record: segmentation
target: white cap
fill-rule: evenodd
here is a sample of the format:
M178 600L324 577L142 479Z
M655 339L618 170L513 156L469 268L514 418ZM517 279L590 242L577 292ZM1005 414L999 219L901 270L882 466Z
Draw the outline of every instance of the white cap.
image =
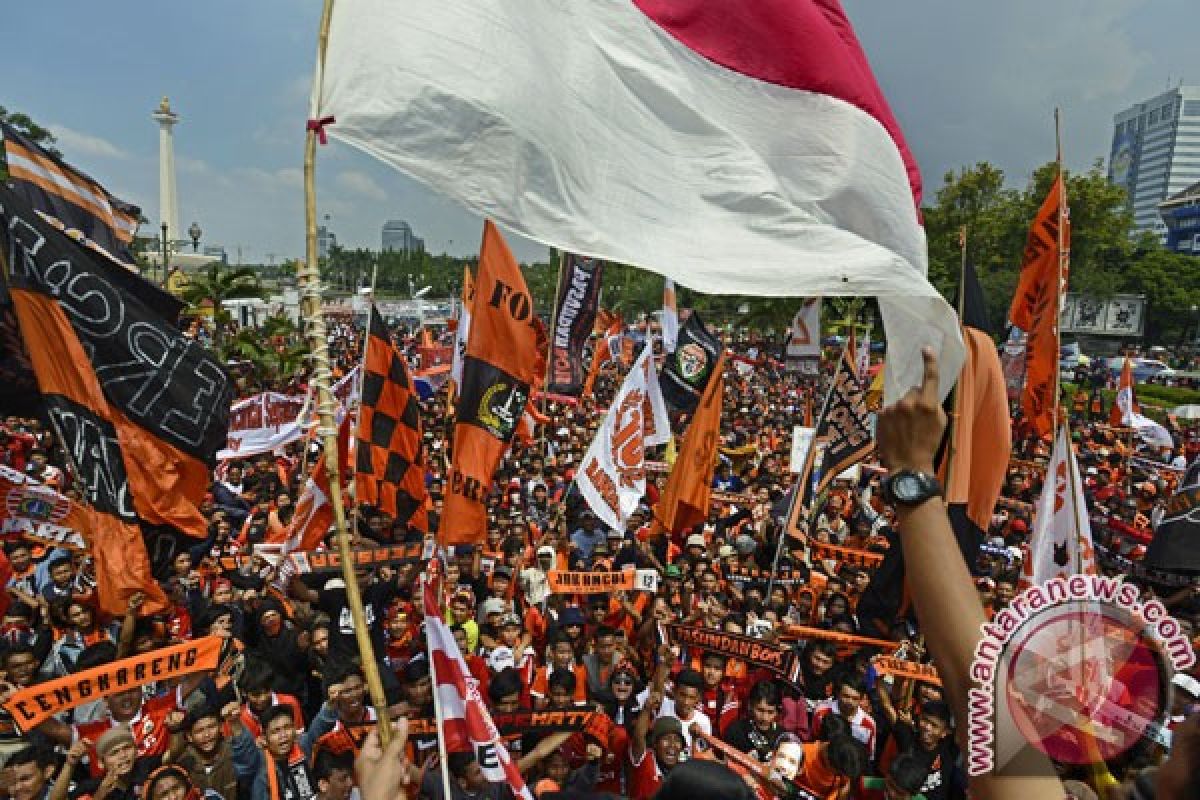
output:
M480 611L481 616L485 621L490 614L502 614L509 609L505 601L496 597L490 597L481 604Z
M497 673L507 668L515 666L515 658L512 649L506 646L499 646L492 650L489 655L487 661L488 667L492 672Z

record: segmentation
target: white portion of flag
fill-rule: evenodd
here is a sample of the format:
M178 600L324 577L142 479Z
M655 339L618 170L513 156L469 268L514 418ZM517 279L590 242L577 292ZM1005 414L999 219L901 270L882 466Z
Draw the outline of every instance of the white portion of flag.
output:
M867 383L870 361L870 351L871 345L870 330L867 330L864 334L862 342L856 355L857 359L856 367L860 381Z
M1056 577L1066 577L1073 574L1096 574L1092 534L1077 463L1070 442L1068 428L1063 424L1058 431L1051 459L1047 468L1044 487L1036 507L1029 557L1023 566L1022 585L1040 585Z
M802 304L794 316L790 330L786 353L788 358L819 357L821 353L820 335L821 331L820 314L821 298L808 298Z
M671 353L676 349L679 326L679 320L674 281L666 277L664 284L664 294L662 318L661 324L663 345L664 353Z
M894 139L876 117L835 96L784 87L736 72L696 53L628 2L539 0L359 0L334 4L325 65L315 78L312 118L333 118L327 133L404 171L509 230L562 250L650 269L703 292L771 296L813 294L878 296L889 344L886 395L896 399L921 380L923 345L941 352L942 395L948 393L965 357L954 311L927 280L927 251L904 161Z
M1121 418L1121 425L1132 428L1143 439L1156 447L1173 448L1174 442L1168 430L1158 423L1142 414L1134 407L1133 394L1133 386L1122 383L1115 397L1115 403L1120 410Z
M472 675L464 660L451 631L439 615L440 610L433 589L427 585L424 590L425 631L431 668L435 681L439 729L449 749L462 750L466 744L475 755L486 780L493 783L507 783L514 795L523 800L534 800L515 763L508 752L481 696L478 682Z
M459 305L460 310L458 324L455 334L454 349L450 374L455 383L455 387L461 387L463 365L471 323L471 311L468 303L462 301Z
M624 531L627 519L637 507L645 492L645 448L665 443L670 436L668 411L662 398L654 365L652 344L648 343L629 372L611 405L576 473L576 483L582 495L598 518L613 530Z

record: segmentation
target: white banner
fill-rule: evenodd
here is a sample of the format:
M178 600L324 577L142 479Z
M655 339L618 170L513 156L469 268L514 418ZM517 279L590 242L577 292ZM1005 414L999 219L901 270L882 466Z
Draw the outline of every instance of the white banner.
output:
M311 399L312 389L308 396L292 396L269 392L259 394L236 403L231 408L227 447L217 453L217 461L224 461L244 458L275 451L303 437L308 429L316 423L316 403ZM331 392L338 404L336 415L339 424L347 411L358 406L360 392L358 381L360 368L356 366L331 387Z
M236 403L231 407L227 447L217 453L217 460L236 459L273 451L301 438L304 433L302 417L306 407L306 398L302 396L291 396L270 392L265 392Z
M609 528L624 532L626 520L636 508L645 492L645 475L644 452L646 447L665 443L670 436L668 413L662 398L654 365L652 344L648 343L630 371L610 407L579 467L575 481L589 506Z

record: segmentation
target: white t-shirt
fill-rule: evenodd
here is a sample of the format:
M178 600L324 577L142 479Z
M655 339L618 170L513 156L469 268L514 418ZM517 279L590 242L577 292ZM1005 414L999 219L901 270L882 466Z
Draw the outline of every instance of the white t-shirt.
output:
M683 736L688 754L692 754L692 734L690 728L693 723L697 724L706 735L712 735L712 723L708 716L698 708L693 712L693 716L686 721L677 715L673 699L669 697L664 697L656 718L671 717L679 719L683 728ZM638 696L639 707L644 707L649 693L648 689L644 689Z

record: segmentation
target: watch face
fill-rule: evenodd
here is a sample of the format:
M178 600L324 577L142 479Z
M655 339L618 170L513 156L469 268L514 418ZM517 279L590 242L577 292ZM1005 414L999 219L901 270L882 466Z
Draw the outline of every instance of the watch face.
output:
M892 489L894 494L898 501L905 503L914 501L920 496L921 490L921 482L918 476L914 474L899 474L893 479Z

